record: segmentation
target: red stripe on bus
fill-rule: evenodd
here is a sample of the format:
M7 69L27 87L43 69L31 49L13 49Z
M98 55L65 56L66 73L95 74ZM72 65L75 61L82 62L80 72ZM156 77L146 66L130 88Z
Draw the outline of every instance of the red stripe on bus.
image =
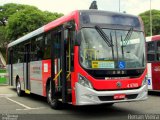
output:
M75 51L75 64L76 68L75 66L76 76L74 82L77 82L78 80L78 73L81 73L81 75L85 76L91 83L94 89L99 90L113 90L128 89L139 88L141 86L142 82L145 78L147 71L147 69L145 69L143 73L140 77L134 78L118 79L107 79L109 80L102 79L97 80L87 73L79 64L78 60L78 56L79 52L78 53L78 48L76 48ZM117 82L121 81L119 82L121 82L122 85L119 89L117 86ZM131 86L131 84L136 84L135 86ZM73 84L73 87L75 87L75 84Z
M79 27L78 24L79 26L79 18L78 11L76 11L72 12L70 15L64 16L62 17L57 19L57 20L51 22L44 26L44 31L46 32L58 26L64 24L62 23L68 22L72 20L75 20L77 26L76 27L77 31Z
M51 59L47 59L49 60L42 60L42 76L43 90L43 96L46 96L46 84L49 77L50 79L51 75Z

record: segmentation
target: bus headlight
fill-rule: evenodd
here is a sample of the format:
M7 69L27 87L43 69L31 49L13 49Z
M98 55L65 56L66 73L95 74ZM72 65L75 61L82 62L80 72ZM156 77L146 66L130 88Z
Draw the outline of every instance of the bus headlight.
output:
M142 82L142 86L145 85L146 85L147 78L146 76Z
M83 76L79 74L78 77L78 83L84 86L85 87L91 88L92 89L93 88L89 80L88 80Z

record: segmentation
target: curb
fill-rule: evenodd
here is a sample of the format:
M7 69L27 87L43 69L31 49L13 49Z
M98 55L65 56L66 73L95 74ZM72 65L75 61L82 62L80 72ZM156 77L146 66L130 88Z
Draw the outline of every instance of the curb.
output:
M10 86L7 84L0 84L0 86Z

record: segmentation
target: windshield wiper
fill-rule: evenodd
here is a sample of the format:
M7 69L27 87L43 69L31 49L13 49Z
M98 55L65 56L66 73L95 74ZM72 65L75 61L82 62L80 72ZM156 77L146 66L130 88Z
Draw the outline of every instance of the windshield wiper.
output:
M95 27L95 28L97 31L101 36L107 44L109 47L113 47L113 46L112 42L109 38L104 32L97 24Z
M124 42L124 45L122 44L124 46L124 45L127 45L130 38L133 32L133 27L130 28L130 30L128 32L125 38L122 43Z
M122 47L121 45L122 54L122 58L124 58L124 46L125 48L128 43L131 36L133 32L133 27L131 27L128 32L124 40L123 39L121 34L121 39Z
M122 44L121 49L122 51L121 50L122 54L122 58L124 58L124 48L122 34L121 37L121 42Z

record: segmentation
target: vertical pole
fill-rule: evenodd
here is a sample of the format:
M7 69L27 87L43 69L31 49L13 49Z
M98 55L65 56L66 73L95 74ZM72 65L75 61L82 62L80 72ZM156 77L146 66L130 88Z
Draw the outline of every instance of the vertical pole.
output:
M152 33L152 15L151 4L151 0L150 1L150 36L154 35Z
M61 75L62 85L62 102L65 103L67 102L67 88L66 73L66 56L65 47L64 43L65 45L64 40L64 28L62 28L61 37L61 67L62 71Z
M9 59L10 61L10 67L11 65L10 70L10 85L13 85L13 50L8 51L11 53L9 53L10 57Z
M53 101L53 98L57 97L55 95L55 82L53 80L55 76L54 72L55 73L54 67L55 65L54 61L55 57L55 52L54 54L55 47L54 49L55 45L55 40L54 39L55 35L52 31L51 36L52 41L51 44L51 79L50 83L51 93L51 97ZM56 35L57 35L57 34L56 33Z
M119 13L120 11L120 0L119 1Z

